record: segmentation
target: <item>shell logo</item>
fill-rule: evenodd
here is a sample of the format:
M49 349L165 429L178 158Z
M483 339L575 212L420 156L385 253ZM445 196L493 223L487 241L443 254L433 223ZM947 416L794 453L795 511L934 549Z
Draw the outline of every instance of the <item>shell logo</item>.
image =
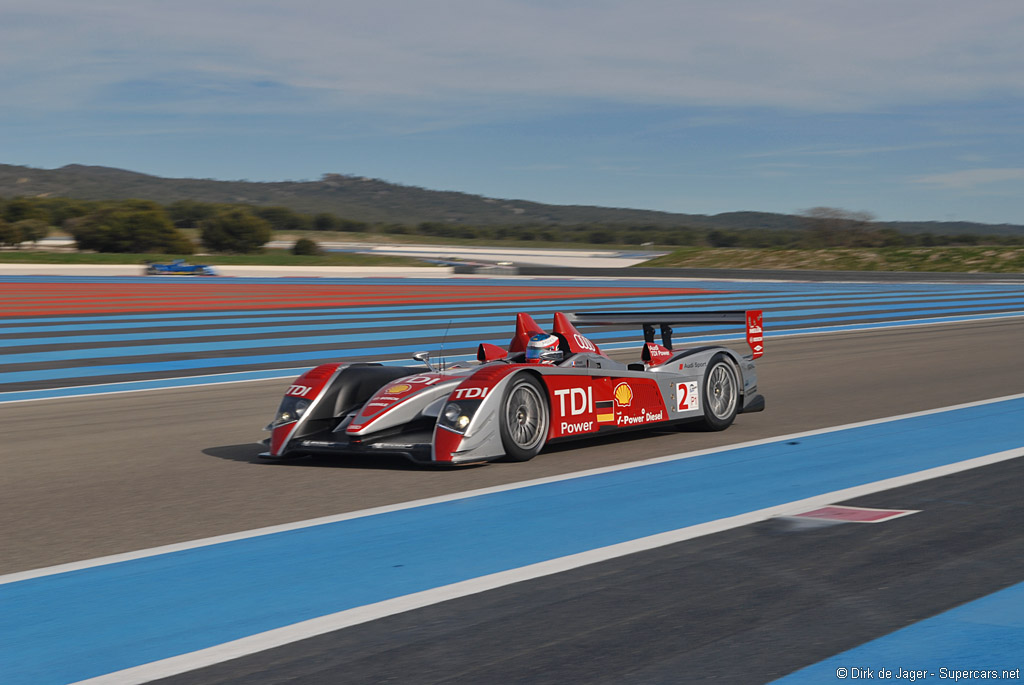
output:
M411 389L411 386L407 384L398 384L390 387L385 390L385 393L394 394L402 393L407 391Z
M633 398L633 392L630 386L625 382L620 382L615 388L613 394L616 404L616 405L628 407L630 405Z

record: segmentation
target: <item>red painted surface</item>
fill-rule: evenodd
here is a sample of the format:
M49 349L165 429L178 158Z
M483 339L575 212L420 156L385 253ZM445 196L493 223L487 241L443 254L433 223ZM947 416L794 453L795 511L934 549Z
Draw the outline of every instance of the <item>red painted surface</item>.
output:
M542 333L544 330L529 314L521 312L517 314L515 332L509 344L509 353L513 354L526 351L530 338L535 334Z
M876 523L918 512L914 510L894 510L854 507L839 505L833 505L794 515L796 517L845 522Z
M329 380L341 364L337 362L318 366L306 372L296 379L286 392L286 396L302 397L312 401L324 391ZM275 427L272 432L270 450L271 455L280 456L296 426L296 421Z
M277 284L221 282L57 283L0 283L0 316L47 316L82 314L284 309L336 308L395 305L438 304L485 302L514 302L529 303L560 299L606 299L609 295L606 289L563 286L507 286L453 279L436 285L375 284L370 280L357 284ZM717 294L724 292L690 288L659 288L641 287L620 290L630 296L679 296Z
M548 390L548 399L551 412L551 423L548 439L597 432L603 424L612 424L619 427L628 427L652 424L668 420L668 415L656 380L645 378L620 378L612 376L546 375L544 379Z
M642 360L649 363L650 366L656 366L663 363L672 357L672 352L660 344L651 342L645 344L641 354Z
M462 435L440 427L436 427L434 435L433 456L433 460L440 463L448 463L452 462L453 454L461 444L462 439Z
M357 435L364 430L373 430L369 427L381 417L430 386L435 385L446 380L446 376L441 373L423 373L396 379L385 385L377 391L363 407L360 412L346 429L346 433L350 435Z
M569 352L573 354L580 353L592 353L601 354L599 347L594 343L585 337L571 324L563 312L556 312L554 315L553 328L553 333L565 340L569 348Z

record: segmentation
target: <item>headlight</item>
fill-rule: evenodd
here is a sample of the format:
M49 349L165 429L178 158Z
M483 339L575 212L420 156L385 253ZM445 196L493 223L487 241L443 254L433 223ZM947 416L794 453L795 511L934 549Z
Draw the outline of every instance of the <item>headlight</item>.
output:
M283 400L279 408L275 419L273 425L281 425L298 420L305 412L311 404L310 400L286 396Z
M480 403L480 400L471 400L459 403L453 402L449 402L442 411L439 418L439 424L449 429L459 433L463 433L470 423L473 415L476 411Z
M450 423L455 424L462 413L461 407L455 402L450 403L444 408L443 413L444 418Z

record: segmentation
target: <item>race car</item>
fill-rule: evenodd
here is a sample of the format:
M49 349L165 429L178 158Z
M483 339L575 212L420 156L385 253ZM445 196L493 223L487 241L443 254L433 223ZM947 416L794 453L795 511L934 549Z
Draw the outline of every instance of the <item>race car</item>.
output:
M306 372L289 385L269 430L268 451L259 456L276 460L306 456L397 454L422 464L452 465L501 460L526 462L551 443L625 431L698 422L711 431L730 427L738 413L763 411L766 400L758 393L755 360L764 354L761 310L712 312L555 313L552 332L545 332L529 314L518 313L514 334L507 349L486 342L478 347L477 363L434 367L424 351L412 356L426 368L365 363L327 363ZM749 355L718 345L705 345L674 351L672 344L673 325L745 324ZM624 325L639 325L645 334L639 362L623 363L609 358L576 327Z
M168 263L147 262L144 271L145 275L183 275L206 276L215 276L219 275L217 271L212 265L190 264L182 259L176 259Z

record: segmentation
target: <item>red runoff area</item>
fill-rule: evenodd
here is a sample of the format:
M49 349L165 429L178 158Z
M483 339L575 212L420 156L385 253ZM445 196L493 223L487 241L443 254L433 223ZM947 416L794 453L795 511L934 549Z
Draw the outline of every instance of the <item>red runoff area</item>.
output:
M158 283L0 283L0 316L19 317L85 314L285 309L311 309L376 306L492 302L517 302L527 306L531 303L563 299L607 299L611 293L605 288L560 286L523 286L491 285L468 282L428 285L421 283L397 284L286 284L164 282ZM618 286L614 294L631 297L707 295L729 292L690 288L624 287Z

